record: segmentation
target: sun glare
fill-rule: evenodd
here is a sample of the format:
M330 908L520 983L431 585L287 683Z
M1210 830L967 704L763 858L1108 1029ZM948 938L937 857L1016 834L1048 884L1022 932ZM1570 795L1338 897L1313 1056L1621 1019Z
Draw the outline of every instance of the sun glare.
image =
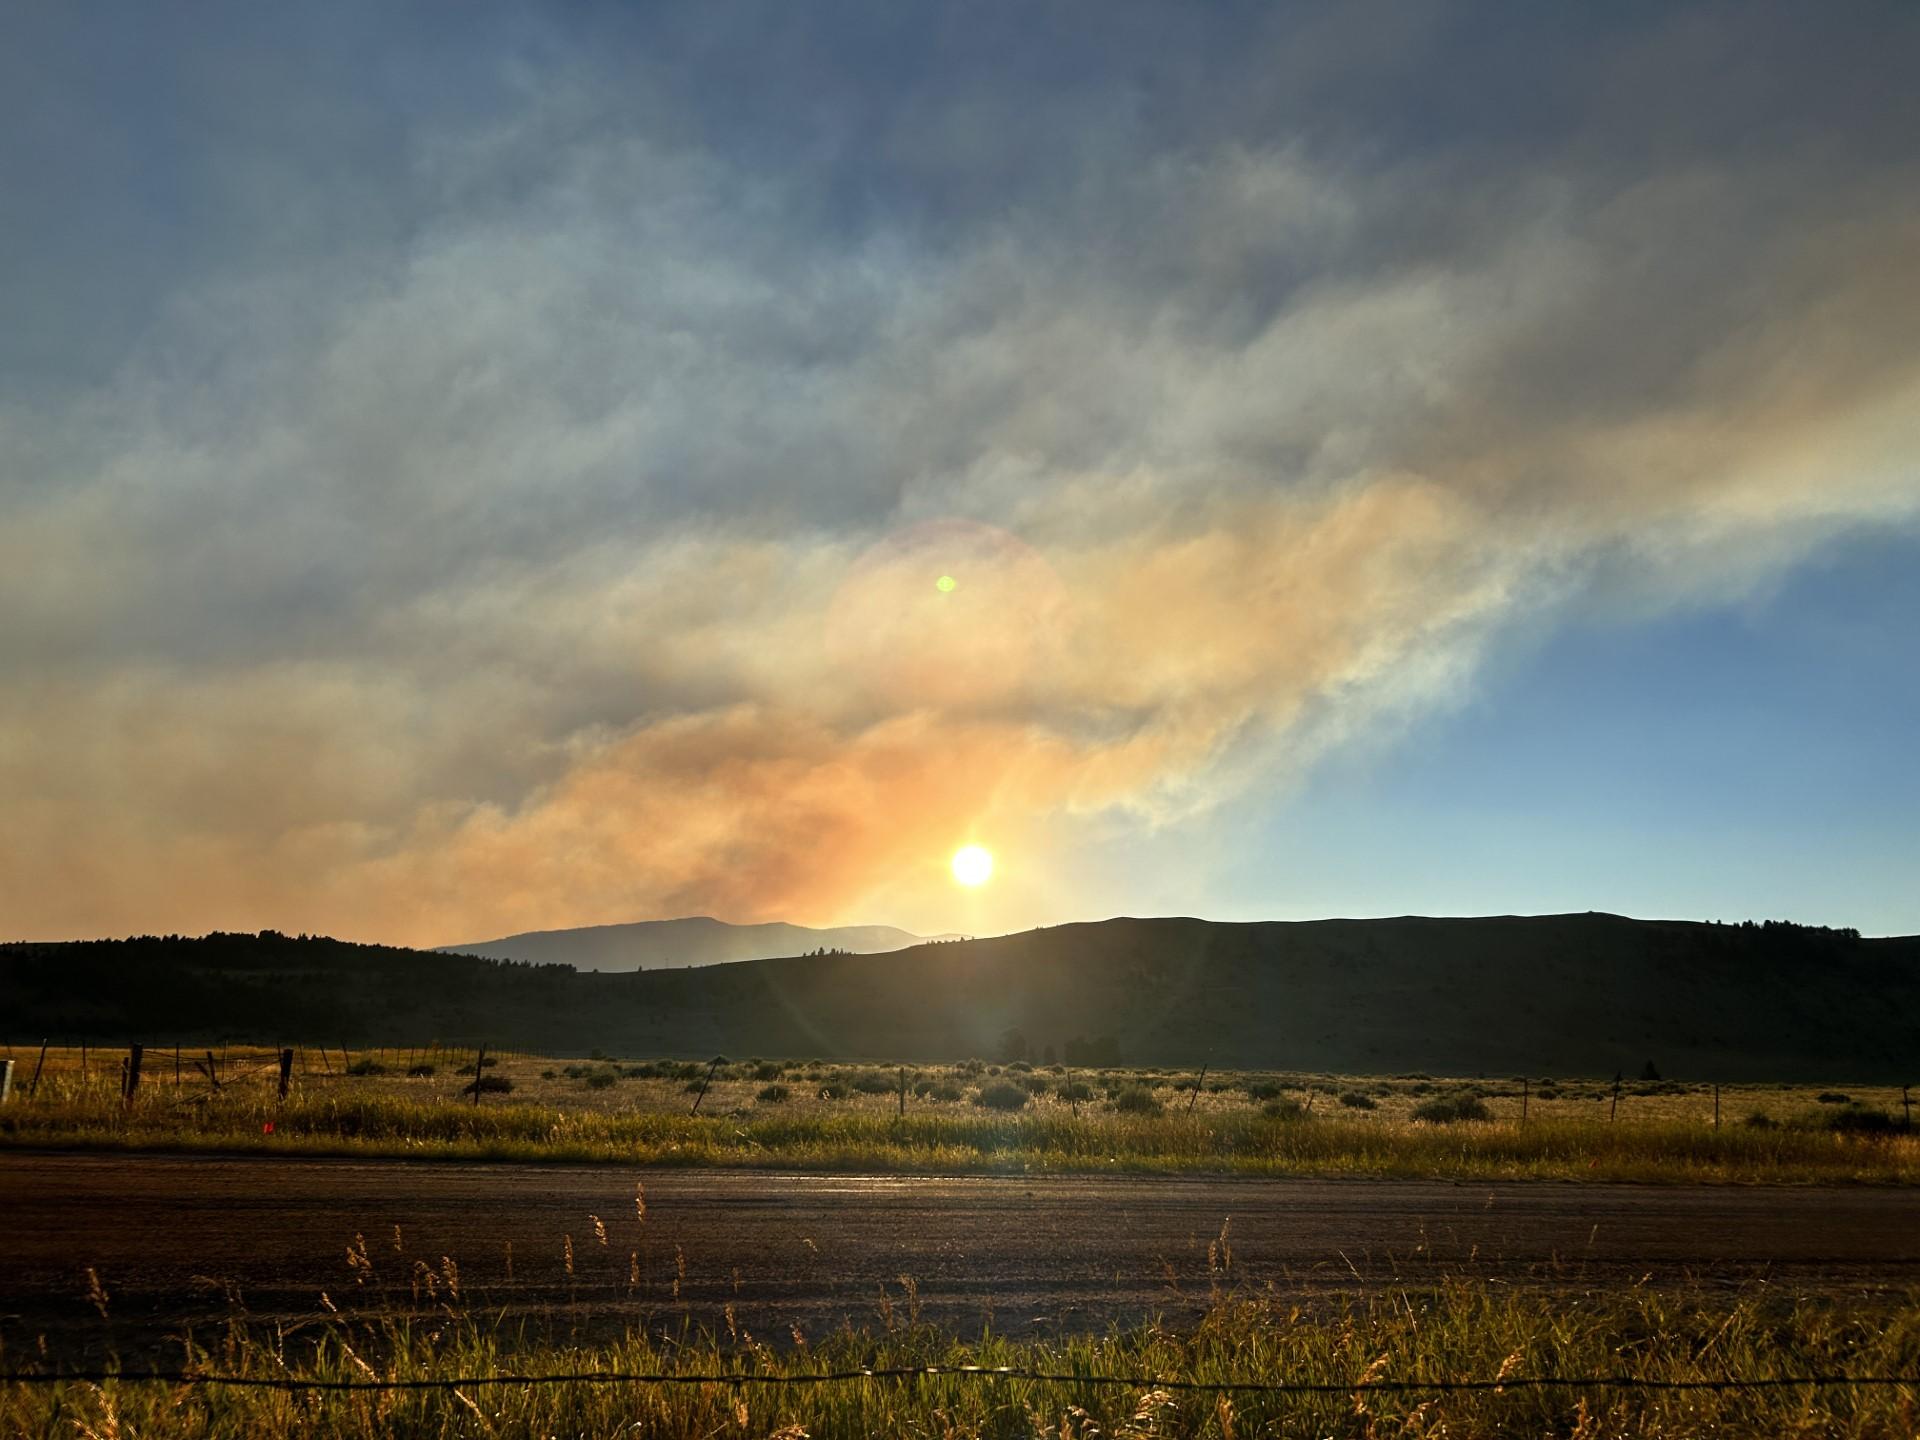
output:
M959 884L970 887L982 885L991 877L994 866L993 856L984 847L969 844L956 851L951 860L951 867L954 878Z

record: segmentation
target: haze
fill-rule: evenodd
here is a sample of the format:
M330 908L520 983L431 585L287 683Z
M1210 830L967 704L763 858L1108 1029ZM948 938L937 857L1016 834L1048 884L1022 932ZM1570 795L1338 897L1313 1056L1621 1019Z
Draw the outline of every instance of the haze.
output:
M131 5L18 9L0 69L0 913L8 939L270 927L413 944L682 914L984 934L1093 915L1171 911L1229 918L1576 909L1920 929L1911 739L1920 710L1920 277L1920 11L1757 6L1619 10L843 8L802 21L789 7L215 7L196 16ZM956 886L951 857L969 843L992 852L990 883Z

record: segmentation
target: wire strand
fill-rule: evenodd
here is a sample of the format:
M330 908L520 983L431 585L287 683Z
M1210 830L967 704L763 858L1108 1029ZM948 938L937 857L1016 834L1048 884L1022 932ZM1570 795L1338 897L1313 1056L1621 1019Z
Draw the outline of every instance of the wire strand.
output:
M416 1391L510 1385L593 1384L697 1385L816 1385L858 1381L934 1378L1018 1380L1040 1383L1228 1393L1314 1394L1490 1392L1557 1389L1633 1389L1663 1391L1727 1391L1793 1388L1920 1387L1920 1376L1879 1376L1817 1375L1667 1379L1612 1375L1507 1377L1503 1379L1431 1380L1371 1380L1351 1383L1292 1381L1216 1381L1127 1375L1056 1373L1007 1367L931 1366L878 1368L794 1374L742 1372L699 1373L594 1371L527 1375L510 1373L444 1378L336 1380L267 1376L240 1376L172 1370L114 1370L0 1373L0 1383L27 1385L83 1383L164 1383L300 1391Z

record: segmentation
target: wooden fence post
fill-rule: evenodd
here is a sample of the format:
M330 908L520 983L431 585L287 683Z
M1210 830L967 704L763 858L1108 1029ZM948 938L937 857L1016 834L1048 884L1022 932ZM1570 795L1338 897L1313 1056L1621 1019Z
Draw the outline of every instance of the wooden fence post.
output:
M279 1062L278 1098L284 1102L289 1093L294 1052L291 1048L281 1048Z
M696 1114L703 1100L720 1060L717 1056L710 1064L708 1072L702 1081L701 1087L690 1110L690 1115Z
M1203 1086L1210 1062L1204 1062L1195 1084L1194 1090L1189 1102L1186 1113L1190 1115L1192 1113L1200 1092Z
M29 1099L37 1095L37 1088L48 1047L48 1041L43 1038L36 1064L28 1089Z
M1714 1127L1717 1132L1721 1127L1720 1098L1720 1086L1716 1083L1713 1090L1713 1105Z
M130 1047L126 1065L126 1071L123 1098L127 1106L131 1107L140 1082L141 1070L144 1051L143 1045L134 1042Z
M1616 1117L1622 1077L1622 1072L1617 1071L1613 1081L1612 1090L1612 1097L1609 1114L1609 1121L1612 1122Z
M1902 1089L1903 1119L1903 1128L1911 1129L1911 1105L1908 1085L1903 1084Z
M477 1050L475 1065L475 1076L473 1084L473 1103L477 1107L480 1102L486 1055L486 1048L483 1043Z
M10 1057L0 1062L0 1105L7 1103L10 1098L15 1061Z
M905 1105L907 1086L907 1075L906 1068L902 1066L899 1073L899 1099L898 1114L904 1118Z
M181 1048L177 1043L173 1050L173 1057L174 1083L177 1088L181 1082Z
M221 1085L219 1077L218 1064L212 1050L208 1049L206 1053L206 1069L212 1088L217 1091Z
M1530 1092L1530 1080L1527 1076L1522 1079L1523 1086L1521 1123L1525 1125L1528 1115Z

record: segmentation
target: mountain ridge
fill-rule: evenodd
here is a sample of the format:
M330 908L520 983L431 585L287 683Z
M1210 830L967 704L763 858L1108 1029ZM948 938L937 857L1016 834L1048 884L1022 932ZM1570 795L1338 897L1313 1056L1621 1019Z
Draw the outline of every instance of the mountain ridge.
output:
M824 948L864 954L891 953L917 945L959 938L951 935L923 936L884 924L810 928L781 921L739 925L709 916L686 917L529 931L490 940L435 947L438 951L543 964L562 963L585 972L615 973L783 958Z
M0 946L0 1025L15 1041L253 1037L355 1044L486 1043L547 1053L921 1060L996 1059L1016 1040L1032 1055L1091 1065L1098 1054L1133 1064L1359 1073L1608 1075L1653 1061L1663 1074L1699 1079L1910 1082L1920 1070L1920 937L1860 938L1855 932L1782 924L1651 921L1594 912L1555 916L1244 922L1122 917L878 954L819 954L619 974L273 934Z

